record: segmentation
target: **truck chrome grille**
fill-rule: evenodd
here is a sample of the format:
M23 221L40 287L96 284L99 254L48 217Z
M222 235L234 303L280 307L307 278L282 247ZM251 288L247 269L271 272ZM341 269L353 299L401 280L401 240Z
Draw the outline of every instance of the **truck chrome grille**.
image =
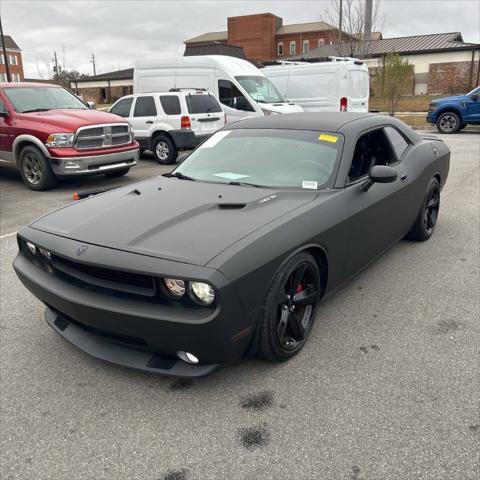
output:
M83 127L78 129L76 134L74 147L78 149L90 149L107 148L113 146L125 145L131 143L132 139L130 127L128 124L109 124L90 127Z

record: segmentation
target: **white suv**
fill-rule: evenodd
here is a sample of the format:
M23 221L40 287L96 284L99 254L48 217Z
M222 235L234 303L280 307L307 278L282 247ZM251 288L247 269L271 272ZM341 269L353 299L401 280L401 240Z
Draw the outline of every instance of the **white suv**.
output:
M136 94L123 97L113 104L109 112L128 119L133 128L135 140L139 141L141 152L149 149L160 164L169 164L175 162L179 150L186 150L194 148L206 138L225 125L226 117L219 102L213 94L201 89L172 89L168 92L141 94Z

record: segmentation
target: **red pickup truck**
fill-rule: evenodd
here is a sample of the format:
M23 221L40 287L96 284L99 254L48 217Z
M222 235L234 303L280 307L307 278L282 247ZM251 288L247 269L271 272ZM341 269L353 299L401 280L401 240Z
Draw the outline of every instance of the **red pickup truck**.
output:
M60 177L104 174L110 177L125 175L138 161L139 145L133 138L133 133L129 124L125 119L109 113L92 110L73 94L56 85L18 82L20 83L0 83L0 162L6 162L14 165L18 168L23 181L31 190L46 190L54 187Z

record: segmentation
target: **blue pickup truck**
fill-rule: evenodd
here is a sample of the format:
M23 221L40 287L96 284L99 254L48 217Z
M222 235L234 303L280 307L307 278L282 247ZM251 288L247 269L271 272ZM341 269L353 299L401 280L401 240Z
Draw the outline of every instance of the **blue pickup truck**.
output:
M480 124L480 87L476 87L474 90L464 95L440 98L430 103L429 109L426 121L437 125L437 128L440 133L449 134L454 133L462 129L468 124Z

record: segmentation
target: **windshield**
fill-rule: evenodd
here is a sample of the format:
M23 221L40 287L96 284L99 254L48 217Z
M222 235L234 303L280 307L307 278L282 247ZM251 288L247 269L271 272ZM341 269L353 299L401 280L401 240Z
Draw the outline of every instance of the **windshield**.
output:
M468 93L467 95L480 94L480 86L478 87L477 87Z
M315 131L260 129L237 129L219 131L196 149L187 158L174 172L177 176L182 175L194 180L198 180L221 183L236 183L275 188L319 189L327 183L333 174L342 141L342 135Z
M85 104L72 94L63 88L51 87L29 87L27 88L5 88L4 91L16 111L20 113L39 111L43 111L55 109L87 109Z
M236 79L254 101L261 103L284 103L287 101L283 94L265 77L259 76L237 76Z

